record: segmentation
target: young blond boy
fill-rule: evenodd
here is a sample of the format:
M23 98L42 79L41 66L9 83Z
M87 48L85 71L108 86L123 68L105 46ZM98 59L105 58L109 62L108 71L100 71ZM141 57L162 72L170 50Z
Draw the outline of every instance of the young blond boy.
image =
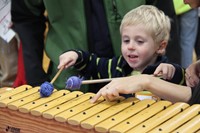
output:
M184 71L179 65L171 63L167 64L165 63L169 63L166 56L164 56L167 45L169 39L170 29L170 21L168 17L164 13L153 6L147 5L143 5L139 7L132 10L125 15L121 23L120 29L121 37L121 49L122 55L118 57L113 57L112 59L104 58L99 58L94 54L90 54L86 52L80 50L76 50L68 51L59 56L60 62L57 69L59 69L63 66L68 69L70 66L74 66L85 78L90 79L110 78L119 77L123 77L133 75L137 73L150 74L159 75L161 72L162 78L174 83L179 84L184 84Z

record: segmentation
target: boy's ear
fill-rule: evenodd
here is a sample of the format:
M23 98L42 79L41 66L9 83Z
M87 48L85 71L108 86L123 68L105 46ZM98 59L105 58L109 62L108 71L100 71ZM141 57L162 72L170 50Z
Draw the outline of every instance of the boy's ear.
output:
M159 45L158 49L157 50L157 54L162 55L164 55L166 51L167 43L166 41L162 41Z

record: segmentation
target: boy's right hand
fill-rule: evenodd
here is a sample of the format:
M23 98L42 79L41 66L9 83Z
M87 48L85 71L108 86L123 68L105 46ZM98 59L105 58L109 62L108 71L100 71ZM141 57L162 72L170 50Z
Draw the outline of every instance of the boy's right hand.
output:
M76 61L78 58L78 54L76 52L72 51L67 51L69 52L66 52L60 55L59 58L59 64L57 68L60 69L63 65L66 69L69 68L71 66L73 66L76 62Z

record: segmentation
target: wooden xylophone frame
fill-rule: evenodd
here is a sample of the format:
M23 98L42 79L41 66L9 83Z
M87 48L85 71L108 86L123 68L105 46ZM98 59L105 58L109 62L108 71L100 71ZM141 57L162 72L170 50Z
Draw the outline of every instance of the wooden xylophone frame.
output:
M51 96L47 98L40 98L38 91L39 87L32 88L30 85L23 85L13 90L4 92L0 92L0 133L30 133L37 133L41 132L54 133L86 133L109 132L114 133L125 132L129 133L138 132L172 132L176 133L189 132L200 132L200 105L198 104L190 106L186 103L172 103L168 101L155 101L150 99L141 101L135 98L123 99L113 102L108 102L101 98L94 104L90 104L89 99L95 94L89 93L84 94L78 91L70 92L66 90L58 91L55 90Z

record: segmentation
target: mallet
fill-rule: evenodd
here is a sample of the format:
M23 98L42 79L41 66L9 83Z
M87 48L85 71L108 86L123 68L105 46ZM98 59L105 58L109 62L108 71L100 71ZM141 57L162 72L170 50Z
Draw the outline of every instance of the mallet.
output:
M83 80L83 78L80 78L76 76L71 76L71 77L67 79L66 83L66 87L67 89L76 90L81 88L79 87L83 84L91 84L100 83L109 82L113 80L113 78L102 79L88 80Z
M59 69L61 70L59 70L51 81L50 83L46 81L47 82L42 83L42 85L40 87L40 96L43 97L47 97L51 95L54 89L53 82L54 84L54 82L58 77L64 68L64 66Z

